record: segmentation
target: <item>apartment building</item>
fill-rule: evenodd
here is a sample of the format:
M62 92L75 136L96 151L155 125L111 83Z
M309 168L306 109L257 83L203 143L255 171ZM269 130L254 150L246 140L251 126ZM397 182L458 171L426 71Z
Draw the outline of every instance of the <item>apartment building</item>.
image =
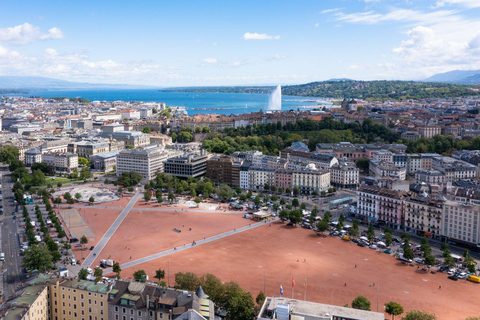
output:
M291 190L292 188L292 179L293 173L292 175L292 170L286 169L277 169L275 172L275 185L277 189L281 188L284 190L288 189L287 188Z
M369 164L369 171L371 175L378 177L392 177L397 178L401 180L406 180L406 168L402 167L395 166L392 162L385 162L377 160L371 160Z
M400 229L404 222L404 205L405 201L408 197L408 193L404 191L399 191L373 186L362 185L357 191L357 216L362 219L368 222L377 222L383 225L387 225L393 228Z
M76 320L80 319L89 320L105 320L109 319L108 312L108 294L110 291L110 286L102 283L96 283L85 280L58 280L50 284L50 315L52 320Z
M292 187L298 187L301 193L311 193L315 190L319 192L327 190L330 186L331 179L330 178L330 171L322 170L317 170L305 168L301 169L293 170L292 175Z
M249 181L249 167L251 166L251 162L246 161L245 160L241 166L240 165L239 172L239 184L241 189L243 190L247 190L250 188Z
M42 153L40 149L38 148L33 148L25 151L24 160L25 166L31 166L35 163L39 163L42 162Z
M393 163L393 154L391 151L385 150L380 150L376 152L373 157L373 160L376 160L386 162Z
M117 176L120 176L124 172L134 171L142 175L144 179L152 180L158 175L156 174L164 172L164 163L168 157L168 153L156 145L150 145L142 148L134 149L126 149L118 153L116 160L117 164Z
M109 144L106 140L94 141L88 141L87 140L83 141L73 142L68 144L68 153L74 153L81 157L88 159L92 156L95 155L107 152L109 152Z
M480 244L480 220L479 216L480 212L480 207L478 204L457 202L448 200L444 203L443 210L442 228L441 226L442 234L445 239L449 239L475 246Z
M446 183L445 175L444 173L434 169L420 169L415 172L415 181L417 184L424 183L428 185L434 184L443 185Z
M194 178L199 177L206 174L206 164L208 156L203 149L200 154L194 153L190 153L170 158L165 162L164 168L164 172L180 178L188 178L192 177Z
M50 320L49 312L48 293L48 287L45 285L30 285L25 288L18 297L10 301L5 304L6 312L2 312L4 320Z
M435 125L429 125L425 126L421 126L418 128L418 132L421 137L429 138L433 138L436 135L440 135L441 133L441 126Z
M76 168L78 168L78 155L71 153L46 153L42 155L42 162L46 163L47 165L52 166L57 173L71 173Z
M118 151L113 151L95 155L95 156L90 157L90 161L92 164L94 169L96 170L100 170L106 172L110 172L115 170L116 169L117 161L117 157L121 150L116 150Z
M232 187L240 186L240 168L243 163L242 159L236 159L230 156L216 156L211 158L206 161L206 177L212 180L216 185L226 184Z
M248 170L249 180L249 188L257 190L264 190L265 184L271 185L275 184L275 168L264 166L257 166L251 165Z
M330 174L331 184L338 188L356 188L359 184L360 181L359 176L360 171L357 167L354 162L345 162L341 161L339 164L335 165L330 168Z
M405 227L407 231L414 232L420 235L430 236L434 238L439 238L442 234L442 214L444 201L437 197L429 196L425 194L420 194L405 201Z

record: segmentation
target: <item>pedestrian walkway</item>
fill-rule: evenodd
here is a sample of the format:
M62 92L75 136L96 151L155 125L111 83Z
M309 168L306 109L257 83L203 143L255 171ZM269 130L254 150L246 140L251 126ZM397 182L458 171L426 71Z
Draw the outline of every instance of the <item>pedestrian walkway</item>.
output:
M82 265L83 268L89 267L96 259L96 255L100 253L114 234L115 232L126 217L135 204L142 195L143 194L139 192L134 196L120 214L97 244L84 261Z
M250 230L257 227L263 226L267 223L264 221L230 231L220 234L201 240L195 241L195 245L188 244L158 253L142 258L122 264L121 267L123 269L134 266L140 264L163 257L179 252L193 248L199 245L205 244L214 241L236 234L245 231ZM104 269L104 274L107 274L113 272L112 268ZM277 220L276 218L266 222L270 223Z

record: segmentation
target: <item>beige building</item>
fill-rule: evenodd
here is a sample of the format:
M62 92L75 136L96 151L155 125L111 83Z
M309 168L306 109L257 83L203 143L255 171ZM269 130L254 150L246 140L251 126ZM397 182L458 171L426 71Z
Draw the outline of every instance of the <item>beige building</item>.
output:
M96 283L84 280L68 280L61 282L55 282L50 284L50 292L51 320L108 320L108 300L109 286L102 283Z
M46 163L54 168L56 172L65 172L70 173L76 168L78 168L78 155L70 153L47 153L42 155L42 162Z
M155 178L158 173L163 173L164 169L164 161L166 161L169 154L157 145L151 145L142 148L134 149L127 149L120 152L117 156L117 176L120 176L124 172L134 171L142 175L144 179L148 179L151 180Z
M70 143L68 146L68 153L76 153L80 157L88 159L92 156L95 155L107 152L109 152L110 147L107 141L102 140L100 141L82 141Z
M480 205L460 203L455 201L446 201L443 210L442 229L444 237L448 239L451 239L465 243L477 245L480 243L480 218L479 220L480 209Z
M442 234L442 220L443 202L442 200L427 196L419 195L411 198L405 202L405 226L407 231L414 232L420 235L430 236L436 238L440 237Z
M297 187L300 189L300 193L310 193L315 190L320 191L318 192L327 190L330 186L331 179L331 175L329 171L322 170L306 169L298 169L292 171L292 187Z
M441 127L436 125L430 125L426 126L422 126L418 128L418 131L421 137L429 138L433 138L436 135L440 135L441 133Z
M50 320L49 314L48 293L48 289L47 285L30 285L24 289L20 296L11 301L7 302L6 306L9 307L3 319L8 320Z
M359 175L360 171L357 167L354 162L343 162L343 161L338 164L334 166L330 169L330 174L331 184L336 187L341 188L356 188L359 184Z

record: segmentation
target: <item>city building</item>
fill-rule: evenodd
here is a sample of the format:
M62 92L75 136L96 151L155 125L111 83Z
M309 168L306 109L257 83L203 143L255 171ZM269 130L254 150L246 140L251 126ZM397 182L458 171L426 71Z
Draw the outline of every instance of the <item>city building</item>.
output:
M133 171L141 174L144 179L152 180L156 178L157 174L164 172L164 164L169 154L157 145L151 145L136 149L126 149L117 154L117 168L116 173L118 177L124 172L129 172Z
M318 170L306 168L301 169L293 170L292 175L292 187L297 187L300 189L300 193L305 193L310 194L315 190L319 192L328 190L330 187L330 171L324 170Z
M457 202L458 201L451 201L447 200L444 204L443 209L443 217L441 220L442 224L441 229L443 238L446 240L453 240L464 244L476 246L480 245L480 220L479 216L480 212L480 207L478 204ZM475 197L477 202L479 201L478 192L477 192ZM458 198L462 198L460 193ZM463 190L466 194L468 191Z
M292 299L283 297L267 297L264 302L257 316L256 320L269 320L273 319L284 320L357 320L384 320L385 318L383 312L378 312L368 311L345 307L336 306L301 300Z
M275 172L275 185L277 189L281 188L285 191L287 188L291 190L292 190L292 179L293 173L292 175L292 170L288 169L277 169Z
M100 170L106 172L111 172L115 170L116 169L117 161L117 155L123 150L117 150L115 151L114 151L98 154L94 156L90 157L90 161L93 165L93 169L98 170Z
M240 165L239 172L239 178L240 188L243 190L247 190L250 188L249 183L249 167L251 166L251 162L246 161L245 160L241 166Z
M405 203L405 227L406 231L413 232L422 236L424 235L429 237L438 238L442 235L442 214L444 201L439 196L429 196L425 193L409 198Z
M248 175L249 173L249 188L256 190L264 190L264 187L266 184L270 186L275 184L275 168L270 167L266 166L256 166L252 164L249 168Z
M189 153L170 158L166 162L164 166L164 172L180 178L188 178L192 177L194 178L199 177L206 174L206 164L208 156L203 149L200 154L194 153Z
M371 175L378 177L391 177L396 178L402 180L406 179L406 167L399 167L390 162L385 162L377 160L370 160L369 167L369 171Z
M42 162L42 153L40 149L36 148L32 148L32 149L27 150L26 149L24 158L25 166L31 166L35 163L39 163Z
M330 168L330 177L332 186L339 188L357 188L360 182L359 175L360 171L357 167L355 163L351 162L346 162L342 161L336 165L335 165Z
M50 320L49 312L48 289L46 285L39 284L35 285L30 285L24 288L18 297L6 303L4 307L7 307L6 312L2 312L3 314L2 319L7 320Z
M239 159L236 159L230 156L216 156L209 158L206 162L206 177L213 181L216 185L226 184L232 187L240 186L240 168L243 163L243 161Z
M74 169L78 168L78 155L71 153L46 153L42 155L42 161L53 168L56 173L70 173L74 171Z

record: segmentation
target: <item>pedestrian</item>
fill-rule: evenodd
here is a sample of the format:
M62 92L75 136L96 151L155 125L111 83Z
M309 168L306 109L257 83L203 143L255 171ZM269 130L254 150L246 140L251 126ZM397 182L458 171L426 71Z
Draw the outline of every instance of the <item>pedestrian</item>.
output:
M355 265L355 268L357 268L357 265Z
M439 289L441 289L441 286L439 286Z
M344 286L346 287L347 286L346 282Z

